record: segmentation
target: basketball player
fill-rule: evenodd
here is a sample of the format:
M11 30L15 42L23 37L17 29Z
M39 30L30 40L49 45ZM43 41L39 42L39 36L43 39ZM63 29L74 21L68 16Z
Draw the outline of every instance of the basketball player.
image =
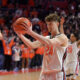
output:
M41 46L45 46L45 50L43 60L42 70L41 72L40 79L38 80L63 80L63 76L62 65L62 60L65 50L65 49L67 46L68 40L65 34L60 34L59 29L58 31L59 21L59 16L56 14L52 14L48 15L45 19L45 21L47 25L48 30L51 34L51 39L49 38L47 38L38 34L31 30L33 29L29 28L28 27L27 34L28 34L35 38L36 39L38 40L34 42L31 42L29 39L25 38L25 36L21 34L16 32L17 34L28 47L33 48L37 48Z
M68 80L76 80L77 75L75 75L79 73L76 73L78 69L79 70L78 68L79 66L78 57L78 53L80 49L80 40L78 40L78 38L76 34L74 33L73 32L70 36L70 40L68 42L67 52L66 50L67 54L66 59L64 63L66 73L67 79ZM62 33L64 33L63 26L64 21L61 22L60 31Z
M78 53L80 49L80 41L77 41L77 36L76 38L75 34L71 34L70 38L70 42L68 43L67 52L67 56L65 61L65 65L64 63L66 72L67 80L76 80L77 74L76 76L76 71L79 70L78 67L79 63L78 62Z

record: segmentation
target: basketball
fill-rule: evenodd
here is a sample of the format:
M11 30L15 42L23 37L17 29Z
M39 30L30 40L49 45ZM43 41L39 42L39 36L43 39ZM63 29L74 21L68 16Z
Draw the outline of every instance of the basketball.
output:
M27 29L30 27L31 27L31 23L29 19L27 18L22 17L20 18L19 18L14 22L12 26L14 30L14 31L24 34L26 34Z

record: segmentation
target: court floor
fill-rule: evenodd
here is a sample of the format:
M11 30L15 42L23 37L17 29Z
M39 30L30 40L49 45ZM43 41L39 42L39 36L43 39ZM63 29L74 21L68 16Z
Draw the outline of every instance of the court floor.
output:
M25 73L16 74L4 75L0 76L0 80L38 80L39 78L39 76L40 72L29 72Z
M6 75L0 75L0 80L39 80L40 72L41 71L36 71L38 72L31 72L19 73L18 75L18 73ZM78 76L77 80L80 80L80 76Z

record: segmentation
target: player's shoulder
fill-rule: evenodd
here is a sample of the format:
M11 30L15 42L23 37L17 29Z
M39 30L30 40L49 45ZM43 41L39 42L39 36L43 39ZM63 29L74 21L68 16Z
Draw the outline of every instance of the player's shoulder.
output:
M65 47L69 46L68 45L68 39L66 35L64 34L59 34L61 35L57 36L60 41L64 43L62 45Z
M68 37L64 34L59 35L61 36L64 37Z
M76 41L72 44L77 44L77 41Z
M68 40L67 36L64 34L58 34L60 35L56 36L58 38L67 39Z
M65 34L61 33L59 34L57 34L56 37L63 36L67 36Z
M78 42L76 41L72 44L77 48L78 46Z

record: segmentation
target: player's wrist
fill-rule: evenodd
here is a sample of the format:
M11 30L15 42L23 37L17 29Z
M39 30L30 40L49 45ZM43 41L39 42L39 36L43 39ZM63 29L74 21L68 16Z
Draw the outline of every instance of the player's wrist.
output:
M63 24L60 24L61 27L63 27Z
M29 29L29 30L26 31L26 33L30 35L33 34L33 31Z

